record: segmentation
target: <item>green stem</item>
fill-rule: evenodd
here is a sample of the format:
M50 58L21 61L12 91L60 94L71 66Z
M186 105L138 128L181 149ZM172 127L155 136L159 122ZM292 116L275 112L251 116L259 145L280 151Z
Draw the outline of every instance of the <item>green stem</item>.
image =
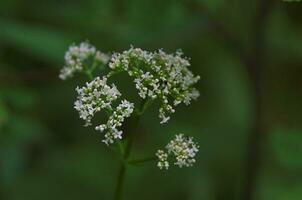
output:
M92 64L92 65L91 69L86 69L84 72L88 77L91 82L94 78L93 73L97 66L97 62L94 60Z
M148 101L149 100L144 99L141 103L140 109L135 114L133 124L131 132L130 130L129 139L127 145L124 151L123 158L124 158L119 170L118 178L115 193L115 200L121 200L122 198L124 183L125 179L126 167L127 161L130 155L133 144L133 142L134 136L137 131L136 130L138 126L141 116L143 112L146 108Z
M144 164L144 163L156 160L158 158L155 156L146 158L139 159L131 160L126 163L134 165Z
M116 189L115 194L115 200L120 200L122 199L123 187L125 179L126 165L122 162L120 167L118 177Z
M128 143L127 143L124 154L124 159L127 160L129 158L131 151L133 143L134 136L136 131L136 129L139 123L140 119L140 116L142 115L136 115L134 119L133 126L133 131L135 132L131 132L129 135Z
M87 75L90 81L94 80L93 79L93 76L92 71L86 71L86 75Z
M118 140L117 142L118 148L122 157L124 156L124 148L122 142Z

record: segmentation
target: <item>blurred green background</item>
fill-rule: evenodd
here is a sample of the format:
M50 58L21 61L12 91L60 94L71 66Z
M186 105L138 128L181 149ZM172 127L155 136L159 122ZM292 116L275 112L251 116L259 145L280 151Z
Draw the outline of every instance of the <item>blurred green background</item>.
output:
M133 45L150 50L162 48L169 53L181 48L191 60L193 72L202 76L198 86L202 96L189 107L179 106L168 125L160 125L155 105L149 109L140 126L140 133L135 142L134 158L153 154L178 132L194 136L201 147L195 167L183 169L173 168L167 171L161 171L152 163L139 167L131 167L127 173L124 199L165 200L295 200L302 199L302 11L302 2L288 2L280 0L257 0L253 1L231 0L87 0L0 0L0 200L51 200L112 199L119 165L116 155L101 142L102 136L90 128L85 128L72 106L76 96L74 88L84 82L80 77L64 82L57 77L64 62L64 53L71 43L87 40L104 52L121 51Z

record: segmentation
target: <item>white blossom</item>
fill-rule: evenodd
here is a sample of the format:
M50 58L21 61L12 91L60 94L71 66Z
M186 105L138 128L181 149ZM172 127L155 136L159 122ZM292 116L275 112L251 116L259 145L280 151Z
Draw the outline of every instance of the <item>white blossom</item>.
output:
M170 168L169 167L169 162L167 160L168 156L167 152L166 154L163 150L158 150L156 154L156 156L157 156L159 160L157 164L157 166L161 169L165 168L166 169Z
M162 102L159 111L159 118L161 119L161 123L166 123L170 118L170 114L175 112L175 106L181 103L188 105L192 99L197 99L199 95L198 89L193 88L200 78L199 76L194 76L192 72L188 68L190 65L188 59L183 57L181 50L173 54L168 54L161 50L154 52L145 51L139 48L130 47L130 49L121 53L114 53L109 63L109 67L114 71L126 71L134 80L135 86L138 91L138 95L143 99L148 98L155 99L157 98Z
M117 139L122 139L122 133L124 133L120 130L118 130L118 127L121 127L125 119L126 118L130 117L134 109L134 104L127 101L128 100L123 100L112 113L109 117L109 118L106 124L102 124L95 127L95 129L101 132L107 131L105 135L105 139L102 141L107 144L107 145L112 143Z
M111 86L107 85L107 79L108 78L104 77L101 79L97 76L93 81L89 82L87 82L85 86L81 88L77 87L76 90L78 94L77 100L75 101L74 108L79 112L80 118L81 118L86 121L86 125L90 125L91 124L91 120L96 112L98 112L102 109L106 108L107 109L111 109L111 106L112 102L116 100L121 94L113 83Z
M100 63L103 64L107 64L107 63L109 59L108 55L105 54L99 51L93 46L87 42L83 42L78 45L74 44L70 46L68 50L65 54L65 66L61 69L59 77L63 80L72 77L74 73L83 71L88 69L92 67L87 64L90 60L91 66L95 60L96 64Z
M78 45L71 45L65 55L65 65L61 71L59 76L62 80L71 77L77 72L83 72L92 77L94 69L99 65L108 65L110 72L101 78L97 77L83 87L77 87L76 90L78 95L73 107L79 112L80 118L84 120L86 126L91 125L91 122L97 112L104 111L108 117L105 122L95 126L95 130L104 133L104 138L102 141L108 145L113 143L117 140L122 139L123 135L121 128L126 118L130 117L134 110L134 104L126 100L122 100L119 104L115 101L122 95L114 84L108 85L107 78L118 72L125 72L132 77L140 98L145 99L160 100L159 115L161 123L165 123L169 121L171 114L175 112L175 107L182 103L188 106L191 102L199 97L199 91L194 87L200 78L199 76L195 76L188 68L190 65L189 59L183 56L183 52L179 51L172 54L168 54L162 50L152 52L133 47L121 53L114 53L111 57L99 51L93 46L87 42L83 42ZM198 151L198 146L194 143L192 138L184 136L180 134L166 145L166 151L158 150L156 155L159 159L158 166L161 169L168 169L169 165L168 158L172 156L175 160L174 164L180 167L187 166L192 166L195 161L195 156Z
M196 162L195 157L199 147L198 146L197 144L193 142L193 138L191 137L187 137L182 134L177 134L179 135L176 135L175 139L171 140L166 146L166 148L167 152L166 152L162 150L158 150L156 154L159 160L158 162L158 166L161 170L163 166L170 165L165 163L166 162L167 162L169 156L173 157L174 161L175 160L174 164L180 167L180 168L184 166L188 167L192 166Z
M122 139L122 131L117 128L121 127L126 118L130 117L133 112L134 108L134 104L126 100L122 100L120 104L116 107L113 106L113 102L117 100L121 95L121 94L118 90L114 84L108 85L107 82L107 77L101 77L103 78L96 77L93 81L87 82L85 87L79 88L78 86L76 90L78 94L77 100L75 102L75 109L79 112L80 118L86 121L85 126L91 125L91 121L95 114L96 113L102 110L108 113L108 121L104 124L96 125L95 129L101 132L105 132L105 137L102 141L109 145L118 139Z
M100 63L105 64L107 64L109 61L110 57L106 54L102 52L98 51L96 51L95 56L95 60Z

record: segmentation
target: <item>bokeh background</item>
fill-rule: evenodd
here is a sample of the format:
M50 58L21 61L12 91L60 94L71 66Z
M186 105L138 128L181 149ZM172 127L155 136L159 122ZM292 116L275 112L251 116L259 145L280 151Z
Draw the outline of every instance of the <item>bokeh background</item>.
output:
M88 40L103 52L122 51L133 45L150 50L162 48L169 53L181 48L191 60L193 72L202 76L197 88L201 91L201 97L189 107L179 106L171 121L166 125L159 125L156 104L149 108L141 123L132 157L151 155L177 133L183 133L194 136L201 147L195 167L183 169L172 168L168 171L160 171L152 162L140 167L131 167L127 173L124 199L165 200L302 200L302 25L302 2L275 0L244 1L240 0L96 0L0 0L0 200L53 200L112 199L119 165L116 155L101 142L102 136L90 128L85 128L72 106L76 96L74 88L84 83L82 77L63 82L57 76L64 62L64 53L70 44ZM136 91L127 90L127 81L122 79L120 83L128 93Z

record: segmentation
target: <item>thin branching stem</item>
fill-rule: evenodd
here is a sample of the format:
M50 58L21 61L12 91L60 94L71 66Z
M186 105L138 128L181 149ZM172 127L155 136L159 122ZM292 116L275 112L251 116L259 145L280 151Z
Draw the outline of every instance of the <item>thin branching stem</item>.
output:
M137 127L138 127L141 116L146 109L146 108L149 104L149 100L145 99L141 102L141 105L139 109L136 113L134 117L134 119L131 132L130 131L128 142L124 150L124 147L123 150L123 162L121 162L121 165L119 170L116 188L115 193L115 200L121 200L122 198L123 191L125 179L125 175L127 168L127 161L130 155L133 144L134 137L136 132L137 132Z
M155 156L151 156L153 157L150 157L138 159L131 160L127 162L128 164L135 165L139 165L144 164L148 162L153 161L159 159Z
M126 166L123 161L122 163L121 161L121 164L118 175L117 184L115 192L115 200L121 200L122 198L122 192L125 178Z

